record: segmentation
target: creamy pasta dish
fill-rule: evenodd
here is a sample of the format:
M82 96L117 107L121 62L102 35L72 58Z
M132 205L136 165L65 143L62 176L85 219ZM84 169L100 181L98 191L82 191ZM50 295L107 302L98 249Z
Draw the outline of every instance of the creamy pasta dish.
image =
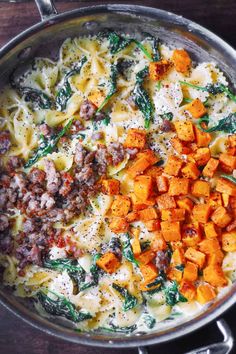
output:
M229 87L226 78L214 62L196 63L185 48L170 48L146 32L141 41L110 29L94 36L68 39L61 46L57 60L36 58L29 69L22 75L12 75L10 82L0 93L0 152L1 162L0 185L0 261L2 272L2 284L13 289L15 296L31 298L38 312L50 320L61 319L78 331L96 331L130 333L141 330L145 332L160 328L166 324L197 313L216 299L231 286L236 276L236 97Z

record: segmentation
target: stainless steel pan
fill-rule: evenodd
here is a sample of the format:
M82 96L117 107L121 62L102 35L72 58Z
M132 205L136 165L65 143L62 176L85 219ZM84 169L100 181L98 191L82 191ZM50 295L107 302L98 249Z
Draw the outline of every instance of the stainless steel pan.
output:
M113 28L137 36L144 31L154 34L170 45L187 48L193 58L198 61L216 61L232 83L236 82L236 51L221 39L206 29L186 19L168 12L152 8L133 5L106 5L92 6L71 11L62 14L58 14L51 0L36 0L43 21L33 26L17 36L0 50L0 68L1 86L7 81L9 76L16 67L25 66L34 56L44 56L55 57L59 47L65 38L86 34L96 33L103 28ZM139 347L139 353L147 353L145 346L166 342L187 334L207 324L218 317L231 306L233 305L236 299L236 284L234 284L228 293L207 308L207 310L197 316L175 326L171 325L164 330L148 334L143 333L133 334L128 337L117 335L110 335L94 333L77 333L63 323L49 320L39 316L30 302L16 299L8 289L0 288L0 303L21 318L35 327L63 339L80 344L102 347L115 347L120 348ZM228 353L232 347L233 340L225 322L222 320L217 322L218 326L224 335L224 342L211 347L210 352L205 349L204 353ZM194 353L201 353L195 349Z

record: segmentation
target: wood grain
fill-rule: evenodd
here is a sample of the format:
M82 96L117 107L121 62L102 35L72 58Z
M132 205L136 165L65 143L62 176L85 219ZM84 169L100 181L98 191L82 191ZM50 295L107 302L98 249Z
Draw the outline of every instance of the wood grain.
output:
M45 334L31 327L7 311L2 307L0 307L0 354L104 354L108 354L112 353L117 354L133 354L137 353L137 349L121 350L83 347L75 344L68 343L56 338ZM236 38L235 34L236 30L236 0L230 0L189 0L180 1L174 0L149 0L143 1L136 0L135 3L148 6L157 7L176 13L195 21L213 31L231 44L236 48ZM40 20L35 4L31 1L16 3L0 2L0 46L4 45L8 40L17 34ZM214 342L222 340L218 330L215 324L211 324L193 334L167 344L150 348L150 354L181 354L194 348ZM106 1L56 1L56 6L59 12L63 12L72 9L92 4L107 3ZM225 317L236 337L236 306L223 316ZM124 1L119 3L133 3L132 1ZM118 3L120 2L110 0L109 3Z

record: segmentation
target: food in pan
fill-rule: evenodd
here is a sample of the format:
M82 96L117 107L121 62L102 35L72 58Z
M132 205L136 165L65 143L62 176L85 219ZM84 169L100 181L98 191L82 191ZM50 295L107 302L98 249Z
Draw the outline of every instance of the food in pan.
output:
M186 49L168 47L150 34L144 34L140 40L107 29L96 36L67 39L62 46L57 60L37 57L29 70L20 75L12 74L9 86L3 89L0 98L0 113L1 121L0 144L1 163L0 190L0 247L3 285L12 287L16 296L32 298L37 309L44 316L62 318L79 331L102 331L127 333L156 329L197 313L224 292L235 281L236 254L236 97L229 87L227 80L215 63L196 63Z

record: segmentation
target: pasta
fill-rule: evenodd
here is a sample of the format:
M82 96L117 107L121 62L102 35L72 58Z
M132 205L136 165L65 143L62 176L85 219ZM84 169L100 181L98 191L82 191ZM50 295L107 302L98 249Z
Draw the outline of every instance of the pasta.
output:
M137 331L157 330L168 325L170 320L183 321L203 310L234 282L236 269L236 97L229 88L227 80L215 63L199 63L193 66L189 54L183 49L172 49L148 34L141 42L110 30L94 36L67 39L60 48L58 60L54 61L46 58L36 58L31 67L24 75L14 78L14 83L4 88L0 95L0 115L1 119L0 144L1 169L0 182L0 263L3 268L3 284L12 287L16 296L33 298L37 311L50 320L55 316L66 318L77 330L119 332L127 334Z

